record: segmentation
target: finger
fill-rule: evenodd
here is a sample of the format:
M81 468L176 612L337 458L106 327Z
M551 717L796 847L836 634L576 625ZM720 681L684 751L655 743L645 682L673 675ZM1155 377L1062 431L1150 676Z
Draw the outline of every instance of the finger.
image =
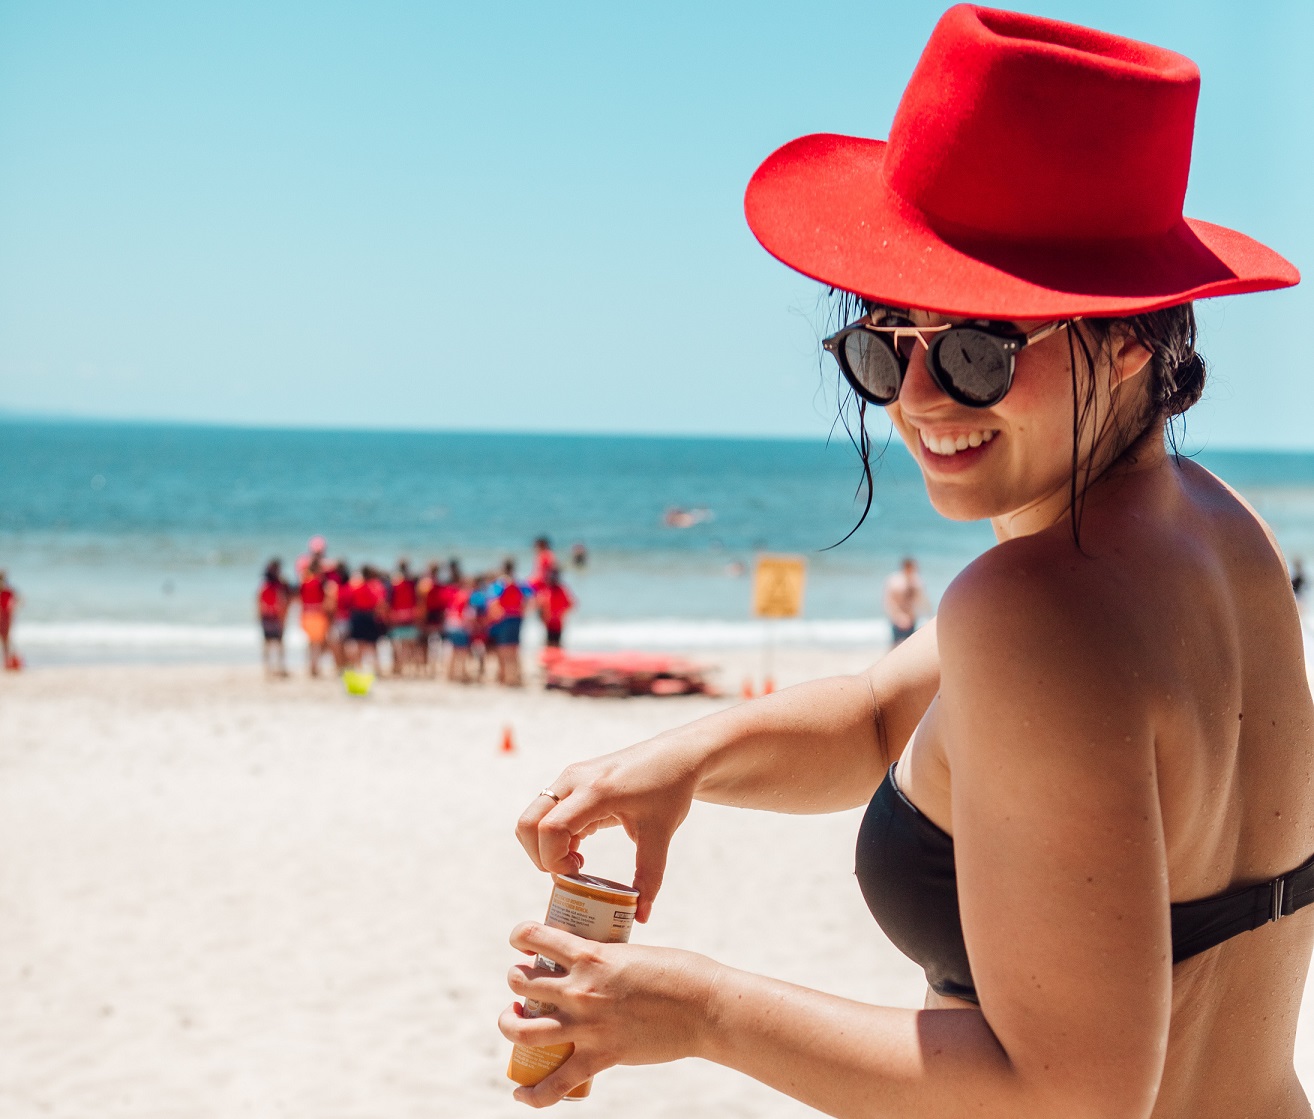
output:
M598 1060L596 1056L591 1058L576 1051L563 1065L534 1087L518 1087L513 1094L517 1101L536 1108L546 1107L558 1102L570 1091L607 1067L606 1063Z
M563 1044L568 1041L563 1024L555 1018L548 1016L527 1018L522 1004L513 1001L498 1017L498 1030L511 1043L535 1047Z
M559 929L541 923L525 922L513 928L510 938L511 946L527 954L535 953L543 955L567 969L577 960L582 949L589 947L591 942Z
M534 837L537 842L537 863L550 872L568 874L578 873L583 861L577 849L580 840L612 822L612 812L604 809L597 794L586 787L573 790L539 818Z
M543 981L561 978L562 972L526 965L515 965L508 970L507 981L509 988L518 995L545 1001L556 997Z
M636 866L633 886L639 893L635 920L643 924L649 919L655 899L663 883L670 841L670 835L659 836L641 833L636 836Z
M548 870L541 861L538 838L538 827L541 820L560 802L540 793L530 803L518 819L516 827L516 836L530 858L540 870ZM553 785L564 785L563 777L559 776ZM569 795L569 789L565 793L555 790L562 799Z

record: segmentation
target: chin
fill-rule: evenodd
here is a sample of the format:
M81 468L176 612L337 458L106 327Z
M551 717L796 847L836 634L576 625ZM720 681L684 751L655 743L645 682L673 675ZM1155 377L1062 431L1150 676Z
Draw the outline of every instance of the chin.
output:
M1006 503L976 489L933 484L926 478L928 499L937 513L949 520L966 522L990 519L1007 512Z

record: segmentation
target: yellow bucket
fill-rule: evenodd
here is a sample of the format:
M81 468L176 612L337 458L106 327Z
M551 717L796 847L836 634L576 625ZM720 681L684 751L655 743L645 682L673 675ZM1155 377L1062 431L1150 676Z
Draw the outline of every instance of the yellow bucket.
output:
M368 695L372 688L375 678L374 673L352 670L347 670L341 675L348 694L358 696Z

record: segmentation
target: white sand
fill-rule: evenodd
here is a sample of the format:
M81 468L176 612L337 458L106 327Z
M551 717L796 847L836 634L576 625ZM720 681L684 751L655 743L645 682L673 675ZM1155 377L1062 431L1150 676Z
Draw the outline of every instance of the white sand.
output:
M708 699L592 700L415 682L386 682L366 701L348 699L331 682L264 682L254 669L51 669L0 678L0 1117L71 1119L392 1119L526 1115L503 1076L509 1048L494 1028L506 1002L507 931L519 919L541 917L549 888L515 844L511 828L521 807L570 760L618 747L727 703ZM696 806L673 847L667 886L652 922L635 939L692 948L741 966L862 999L916 1007L924 990L920 972L886 943L866 911L850 871L858 814L800 819ZM674 1066L609 1070L581 1114L621 1106L629 1116L796 1116L814 1113L729 1071L691 1060ZM863 665L864 655L789 652L779 656L780 683ZM633 864L623 836L606 834L586 846L591 871L628 880ZM1297 1066L1314 1087L1314 1037L1308 998ZM737 683L753 658L721 657L728 685ZM499 753L502 727L510 724L518 749Z

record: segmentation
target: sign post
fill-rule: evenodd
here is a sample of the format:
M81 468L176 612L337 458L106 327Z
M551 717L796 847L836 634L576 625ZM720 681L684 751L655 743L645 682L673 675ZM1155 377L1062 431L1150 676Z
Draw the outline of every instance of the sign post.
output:
M798 555L762 554L757 557L754 570L753 593L753 615L767 620L767 634L764 646L764 695L773 691L775 627L774 619L796 617L802 615L806 575L806 558Z

